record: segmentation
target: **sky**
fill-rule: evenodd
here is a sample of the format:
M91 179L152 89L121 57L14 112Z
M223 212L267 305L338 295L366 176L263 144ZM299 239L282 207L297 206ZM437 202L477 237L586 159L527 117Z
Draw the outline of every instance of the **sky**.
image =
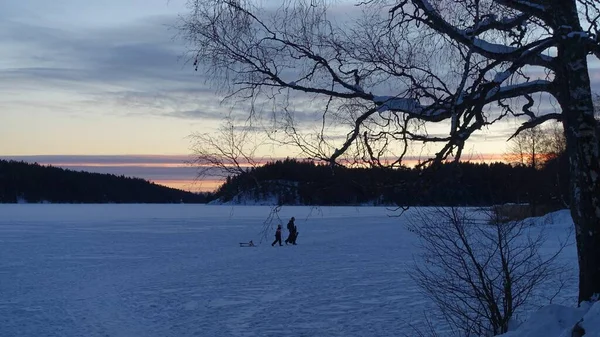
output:
M70 0L10 0L0 2L0 157L34 161L105 173L114 173L139 176L172 186L195 190L199 188L194 182L195 170L184 163L191 153L189 135L195 132L209 132L219 124L220 116L227 110L219 105L219 99L198 73L185 61L183 44L175 39L176 31L173 27L179 14L185 12L185 0L114 0L92 1Z
M178 15L186 13L186 0L113 0L93 1L71 0L5 0L0 3L0 158L19 159L97 172L137 176L170 186L192 190L214 189L215 181L198 184L194 169L184 162L191 159L191 134L195 132L214 132L230 108L222 105L213 85L199 72L194 72L192 65L185 61L183 43L175 37L178 31L174 28ZM487 156L505 151L505 137L494 130L486 130L464 152L473 157ZM597 67L594 74L594 83L600 83ZM514 124L505 123L499 127L514 129Z
M90 2L74 0L51 1L36 0L2 2L0 6L0 73L0 105L3 121L0 131L9 142L1 142L0 153L7 155L90 154L180 154L188 152L189 141L185 137L198 128L198 124L216 116L218 103L192 70L182 61L183 47L172 40L175 32L168 26L174 24L177 13L184 11L183 3L172 0Z

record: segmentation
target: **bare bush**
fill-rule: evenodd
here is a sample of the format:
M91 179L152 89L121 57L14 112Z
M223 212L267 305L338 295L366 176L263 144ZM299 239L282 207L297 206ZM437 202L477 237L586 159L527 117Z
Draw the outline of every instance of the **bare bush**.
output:
M253 131L252 127L247 125L237 125L232 117L225 119L217 134L205 133L195 133L190 136L193 142L191 147L194 159L189 163L198 168L198 178L204 178L210 175L224 179L228 177L243 174L253 167L259 166L265 158L261 158L257 157L257 151L263 143Z
M454 328L461 331L467 336L497 335L508 331L509 324L519 310L536 297L538 287L549 282L556 282L556 293L549 298L550 301L562 287L564 280L555 277L564 274L566 268L555 261L566 244L562 242L551 256L541 256L540 249L547 239L545 228L526 221L503 222L491 212L450 207L425 210L417 210L409 228L419 237L422 250L419 262L415 266L413 278L426 294L437 306L449 324Z

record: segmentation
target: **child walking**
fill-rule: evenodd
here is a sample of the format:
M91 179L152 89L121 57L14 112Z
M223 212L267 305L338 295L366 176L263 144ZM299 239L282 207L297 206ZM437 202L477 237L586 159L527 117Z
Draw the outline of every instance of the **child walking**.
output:
M275 240L272 244L273 247L277 242L279 242L279 245L282 246L281 231L281 225L278 225L275 235Z

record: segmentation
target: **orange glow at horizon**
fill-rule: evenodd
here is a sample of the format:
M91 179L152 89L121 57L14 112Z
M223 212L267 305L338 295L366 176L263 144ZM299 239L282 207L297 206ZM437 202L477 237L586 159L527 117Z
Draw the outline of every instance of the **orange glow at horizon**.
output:
M180 163L122 163L114 162L106 163L84 162L63 163L59 162L53 162L48 165L57 166L69 166L92 167L147 167L168 168L189 167L193 165L183 163L179 164ZM192 166L198 166L197 164Z
M461 156L460 162L482 163L486 163L501 162L508 163L507 155L503 154L480 154L476 155L465 155ZM416 166L420 163L430 159L432 158L425 156L421 158L408 156L401 161L403 166L411 168ZM382 158L381 160L382 164L389 164L393 163L396 159L388 159ZM451 162L454 160L451 158L446 160L446 162Z
M225 181L223 180L201 180L196 179L192 180L149 180L156 184L182 190L196 193L201 192L212 192L216 191L219 186Z
M40 164L44 165L48 165L62 167L74 166L83 167L138 167L169 168L202 167L212 167L212 165L205 164L189 163L140 163L136 162L132 163L108 162L104 163L92 162L45 162ZM266 164L271 161L255 161L256 166L261 166ZM255 165L240 163L239 167L245 168L249 168ZM231 164L224 164L225 167L235 167L235 165ZM272 161L279 160L280 159L275 159Z
M169 187L192 192L196 193L201 192L214 192L224 183L225 179L193 179L189 180L181 179L179 180L170 179L166 180L149 180L157 184ZM482 154L475 156L470 156L461 160L464 162L483 163L500 162L506 162L506 155L502 154ZM415 166L420 161L417 159L411 159L404 160L405 165L411 167ZM161 167L178 167L176 166L163 166L160 164L152 164ZM262 163L266 165L266 162Z
M94 172L92 168L127 168L129 171L125 174L128 176L141 178L155 183L160 185L196 193L201 192L215 192L224 182L226 178L219 178L215 176L206 177L206 179L198 178L191 172L189 179L186 172L183 177L181 171L174 171L171 175L168 169L175 169L209 167L211 165L206 165L192 164L184 162L177 162L174 156L163 155L164 162L152 162L146 161L134 162L104 161L98 162L91 159L88 161L82 159L71 162L59 160L55 162L51 160L40 161L40 165L49 165L59 167L77 167L81 169L88 167L90 171ZM462 157L461 162L467 162L480 163L503 162L507 163L509 158L504 154L470 154ZM405 167L414 167L421 161L427 160L429 157L424 156L420 158L417 157L407 156L402 162ZM160 168L165 169L160 178L152 177L144 174L143 169ZM258 160L254 163L257 167L272 162L285 160L287 158L271 158ZM382 159L384 163L389 162L393 162L393 159ZM300 161L306 161L302 158L288 158ZM131 171L137 167L141 168L140 172ZM252 167L248 164L243 164L242 167ZM318 164L324 164L324 162L315 162ZM155 156L156 159L162 156Z
M46 161L41 165L49 165L63 167L67 166L90 167L144 167L167 168L202 167L210 167L213 165L194 163L152 162L138 162L124 163L116 161L114 162L94 162L90 161L70 162L60 162ZM507 162L506 154L493 154L462 155L461 161L466 162L489 162L500 161ZM253 164L245 163L240 163L239 167L248 168L255 166L261 166L271 162L286 160L286 158L272 158L270 159L256 160ZM407 166L413 166L420 161L424 161L430 158L426 156L421 158L408 156L401 161ZM391 162L396 159L386 159L382 158L383 162ZM288 158L300 161L306 160L302 158ZM224 164L225 167L233 167L236 165L230 164Z

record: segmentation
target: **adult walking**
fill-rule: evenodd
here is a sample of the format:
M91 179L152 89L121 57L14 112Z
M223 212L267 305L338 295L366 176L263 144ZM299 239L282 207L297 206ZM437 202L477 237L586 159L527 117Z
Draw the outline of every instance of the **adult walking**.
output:
M289 232L288 238L285 240L286 244L291 243L291 244L296 245L297 230L297 228L294 222L295 222L295 218L293 217L291 217L291 218L287 225L287 228Z

